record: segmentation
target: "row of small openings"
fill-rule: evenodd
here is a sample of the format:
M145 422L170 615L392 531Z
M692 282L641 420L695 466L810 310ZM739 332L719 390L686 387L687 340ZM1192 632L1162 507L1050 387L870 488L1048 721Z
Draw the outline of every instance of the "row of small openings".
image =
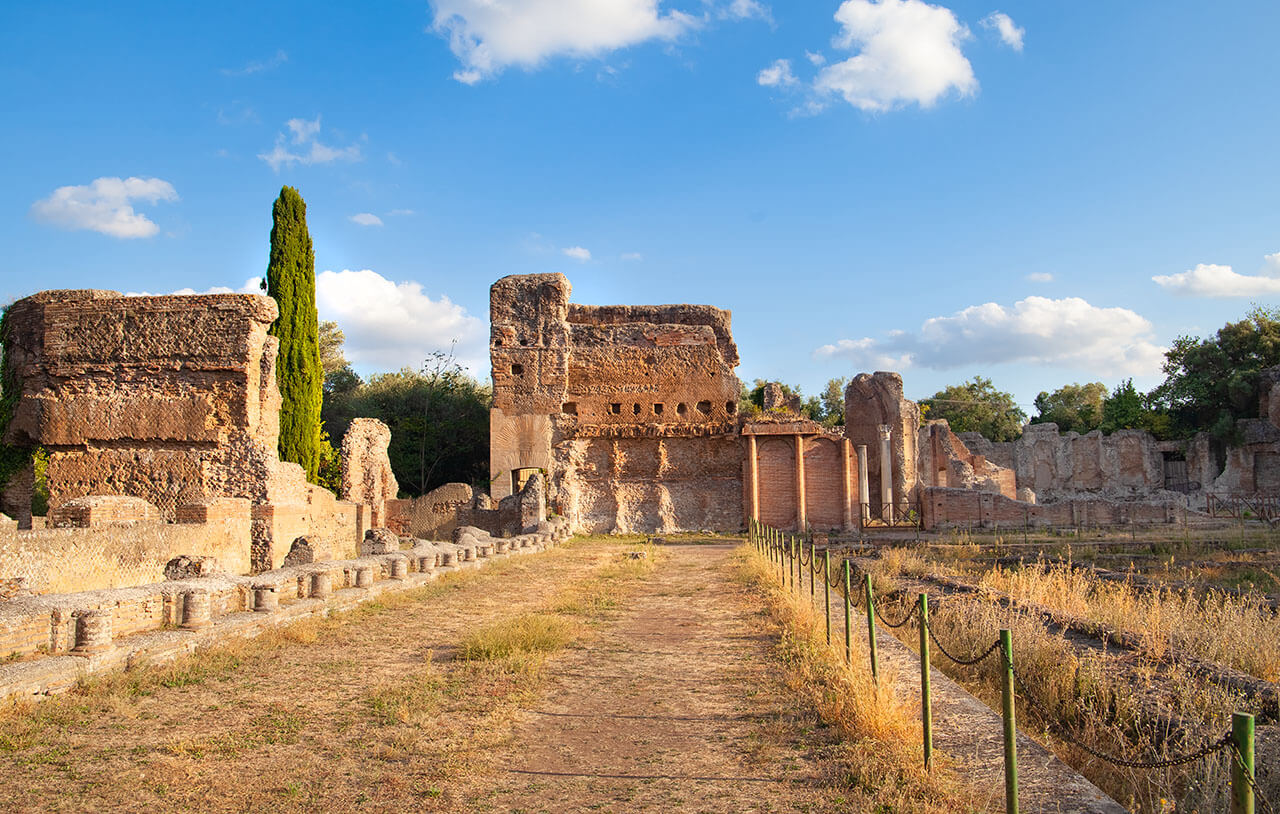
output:
M529 340L526 338L520 338L517 343L521 346L527 347L529 344ZM493 339L493 345L496 347L502 347L504 343L501 338Z
M578 407L576 402L565 402L562 406L562 413L568 415L578 415ZM697 411L704 415L709 415L711 411L711 401L703 400L696 404ZM609 413L613 415L621 415L623 411L623 403L617 402L609 404ZM652 403L652 415L659 416L665 413L665 403ZM676 407L676 414L682 417L688 415L688 406L684 403L678 403ZM725 410L728 415L736 414L737 402L726 401ZM633 403L631 409L633 415L640 415L643 409L641 404Z

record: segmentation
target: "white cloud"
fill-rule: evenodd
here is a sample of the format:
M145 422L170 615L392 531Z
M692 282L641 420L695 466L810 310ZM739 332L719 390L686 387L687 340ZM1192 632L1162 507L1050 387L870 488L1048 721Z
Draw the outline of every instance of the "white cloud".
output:
M657 0L433 0L433 30L448 37L451 50L463 65L452 77L468 85L495 76L510 65L532 70L552 56L593 57L651 40L672 41L698 24L692 16L676 10L660 13Z
M757 19L772 23L772 17L770 9L756 0L732 0L720 13L720 17L735 20Z
M1032 282L1043 283L1048 283L1054 281L1054 276L1052 273L1042 272L1034 272L1026 275L1026 279Z
M383 221L376 215L369 213L358 213L349 217L350 221L362 226L383 226Z
M390 210L386 215L390 217L407 216L411 216L415 214L415 210L401 208Z
M876 112L896 109L913 103L928 109L952 90L965 97L976 92L978 85L971 66L959 47L970 35L967 27L960 23L950 9L916 0L845 0L834 14L842 29L833 41L833 46L857 52L853 57L824 67L813 83L818 94L838 95L850 104L863 110Z
M624 261L640 261L643 259L643 255L638 252L629 252L620 255L620 259Z
M757 77L757 81L759 85L768 87L787 86L795 84L797 81L791 70L790 60L785 59L778 59L770 66L760 71Z
M1025 33L1025 29L1016 25L1008 15L1002 12L993 12L980 22L985 28L996 30L1004 43L1020 53L1023 49L1023 40Z
M250 277L238 288L234 289L224 286L215 286L202 290L198 290L188 287L176 290L168 293L172 295L196 295L219 294L264 294L261 284L262 278L258 277ZM150 292L126 292L124 296L157 296L157 294Z
M314 120L296 118L288 120L285 125L292 135L288 137L283 133L278 134L272 152L257 155L278 172L281 166L291 166L296 163L306 165L329 163L337 160L357 161L362 158L359 144L353 144L340 148L332 147L321 142L318 137L321 129L321 117L317 116Z
M816 357L845 357L861 367L884 368L920 367L945 369L978 364L1027 363L1056 365L1085 369L1102 375L1113 374L1140 375L1159 372L1165 349L1151 342L1152 324L1130 309L1097 307L1080 298L1052 299L1032 296L1005 307L995 303L971 306L949 316L927 319L917 332L893 331L883 340L868 338L842 341L816 349Z
M826 59L822 53L812 52L806 50L805 55L810 63L815 66L820 66L826 63Z
M160 228L145 215L134 211L133 201L142 201L153 204L162 201L173 202L179 199L175 189L169 182L156 178L138 178L101 177L86 185L58 187L49 197L36 201L31 208L32 215L38 220L68 230L87 229L123 239L152 237Z
M432 300L419 283L411 281L393 282L370 270L321 271L316 278L317 306L320 318L336 321L345 334L344 354L355 366L378 371L394 371L406 366L418 369L431 351L448 351L455 340L457 360L475 375L483 375L487 368L487 331L484 323L444 296Z
M573 246L561 250L564 255L581 262L585 262L591 260L591 254L589 250L580 246Z
M221 73L227 76L246 76L269 70L287 62L288 56L284 50L278 50L275 55L265 60L251 61L237 69L221 68Z
M1152 277L1153 281L1170 293L1183 296L1218 298L1260 296L1280 294L1280 253L1264 256L1264 264L1261 274L1254 276L1238 274L1229 266L1210 264L1198 264L1194 269L1171 275L1157 275Z

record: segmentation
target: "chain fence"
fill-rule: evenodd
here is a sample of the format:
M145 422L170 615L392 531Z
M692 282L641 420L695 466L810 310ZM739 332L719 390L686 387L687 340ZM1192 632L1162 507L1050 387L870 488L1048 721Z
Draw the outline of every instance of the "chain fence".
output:
M901 619L894 622L881 613L878 602L871 601L872 615L888 628L898 629L915 620L929 640L949 661L962 666L976 666L998 652L1008 677L1008 695L1020 697L1030 710L1060 739L1097 759L1118 767L1139 770L1156 770L1178 767L1208 758L1228 749L1233 763L1232 812L1255 812L1255 803L1260 803L1262 811L1273 814L1273 808L1258 786L1256 765L1253 759L1253 716L1236 712L1236 719L1247 719L1247 744L1234 728L1187 753L1157 760L1137 760L1103 752L1075 736L1060 720L1061 716L1042 703L1032 691L1023 675L1014 665L1007 630L980 653L971 657L959 657L940 639L923 608L928 604L927 595L921 593L921 603L910 608ZM795 554L796 537L754 522L749 531L749 539L759 550L787 566L788 571L809 568L812 585L817 571L817 548L810 542L807 548L802 537ZM829 571L823 575L824 589L832 589L841 595L846 606L846 628L848 624L847 608L862 606L874 598L867 575L867 599L861 599L851 588L848 560L834 576ZM872 671L876 670L874 661L875 631L871 625L870 638L873 654ZM928 654L922 636L922 662L927 665ZM1012 744L1006 743L1006 755L1015 754ZM932 746L926 742L926 764ZM929 705L927 684L925 706ZM796 559L799 565L789 564Z

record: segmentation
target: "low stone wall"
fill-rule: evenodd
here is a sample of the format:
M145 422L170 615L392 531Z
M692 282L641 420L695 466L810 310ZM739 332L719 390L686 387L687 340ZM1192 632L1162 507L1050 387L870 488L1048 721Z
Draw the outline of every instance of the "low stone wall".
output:
M137 518L102 506L77 511L73 500L59 509L63 524L80 524L20 531L10 525L0 526L0 578L21 583L15 593L56 594L125 587L163 581L166 562L181 555L214 557L222 569L231 574L247 574L251 571L250 556L251 506L247 499L221 498L180 508L177 523L166 523L152 510Z
M1212 521L1207 515L1187 509L1184 502L1178 499L1117 501L1100 498L1084 498L1041 504L1018 501L997 494L961 489L931 487L923 490L922 509L925 529L949 528L982 528L1034 526L1075 527L1145 525L1184 523L1195 525Z
M280 624L348 608L388 592L420 586L440 574L467 567L478 567L494 556L540 551L569 537L567 523L562 520L540 524L538 532L505 539L492 538L479 529L470 529L455 543L403 539L402 551L281 568L251 577L219 576L165 582L131 588L18 598L0 605L0 703L63 691L85 674L146 662L158 663L231 637L250 637Z

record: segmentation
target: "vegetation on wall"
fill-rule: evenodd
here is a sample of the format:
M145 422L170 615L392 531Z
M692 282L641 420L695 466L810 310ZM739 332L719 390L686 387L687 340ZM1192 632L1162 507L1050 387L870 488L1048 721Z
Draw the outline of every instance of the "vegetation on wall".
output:
M266 276L267 294L277 301L279 316L268 331L280 341L276 371L281 397L279 448L281 460L301 464L309 480L316 483L321 461L321 414L323 378L320 355L318 321L315 298L314 250L306 223L306 205L296 188L284 186L274 204L269 263Z

